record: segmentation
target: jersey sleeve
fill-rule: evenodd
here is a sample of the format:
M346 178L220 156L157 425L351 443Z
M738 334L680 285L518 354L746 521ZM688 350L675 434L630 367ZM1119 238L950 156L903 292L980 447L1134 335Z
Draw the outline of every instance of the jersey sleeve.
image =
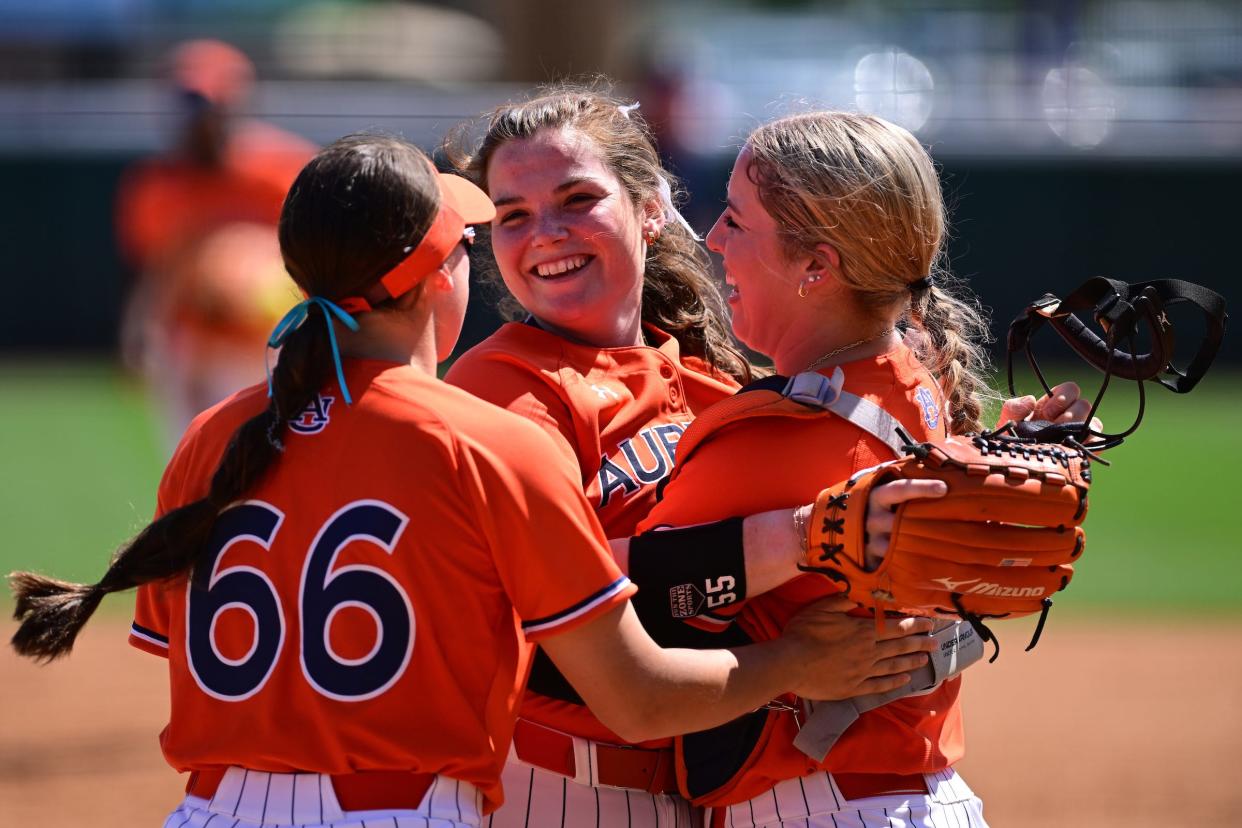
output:
M128 640L132 646L155 655L168 657L170 608L168 592L170 584L179 583L178 578L171 581L155 582L141 585L136 592L135 607ZM187 491L187 483L196 453L197 444L196 435L203 415L199 415L187 430L164 471L157 492L154 520L204 494L203 492L191 493Z
M128 638L130 645L154 655L168 657L169 645L169 605L166 599L169 586L162 583L142 585L138 588L133 619Z
M575 474L581 474L572 408L532 367L488 353L478 354L467 353L457 360L445 376L445 380L481 399L503 408L536 425L552 439L560 457Z
M603 531L574 478L558 463L540 462L556 451L548 437L521 420L507 424L505 443L490 449L472 447L462 465L465 490L473 494L478 524L493 554L501 581L520 618L525 636L534 642L590 621L627 600L637 590L613 560Z

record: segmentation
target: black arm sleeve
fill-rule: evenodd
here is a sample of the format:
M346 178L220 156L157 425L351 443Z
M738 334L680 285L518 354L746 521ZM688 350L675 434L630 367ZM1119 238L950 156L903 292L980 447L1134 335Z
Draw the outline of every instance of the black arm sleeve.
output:
M629 578L640 588L632 603L644 626L656 641L665 646L677 646L675 631L685 629L684 619L711 613L714 609L741 602L746 596L743 518L737 517L691 527L653 530L631 538L629 556Z
M628 576L640 589L631 601L644 627L655 642L664 647L707 649L739 646L752 642L736 623L724 626L721 632L709 632L684 623L684 619L710 613L711 609L739 602L745 598L745 567L741 518L731 518L719 522L684 528L656 530L631 538ZM527 688L536 693L580 705L585 703L542 649L537 648Z

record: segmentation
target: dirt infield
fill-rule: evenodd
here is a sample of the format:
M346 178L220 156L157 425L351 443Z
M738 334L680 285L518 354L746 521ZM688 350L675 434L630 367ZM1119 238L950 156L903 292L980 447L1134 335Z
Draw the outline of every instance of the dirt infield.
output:
M1242 742L1242 620L1134 626L1054 620L1042 644L1032 653L1021 652L1028 629L1019 622L1001 626L1003 652L997 663L974 668L965 689L969 757L958 767L986 803L986 814L994 828L1037 826L1151 826L1215 824L1242 812L1242 776L1234 763ZM179 799L182 781L163 764L156 737L167 714L163 661L127 647L119 619L98 618L68 661L41 668L13 656L6 646L0 654L0 825L89 825L95 828L158 826ZM7 641L13 626L7 622L0 630Z

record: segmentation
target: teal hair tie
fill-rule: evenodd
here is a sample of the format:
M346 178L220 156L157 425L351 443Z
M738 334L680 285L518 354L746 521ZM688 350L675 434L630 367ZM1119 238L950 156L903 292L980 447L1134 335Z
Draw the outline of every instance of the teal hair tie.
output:
M296 305L281 319L274 329L268 341L268 348L278 348L283 346L292 332L299 328L308 317L310 306L314 304L319 306L323 309L338 381L346 404L353 405L346 384L340 354L332 322L333 315L351 331L357 331L359 327L357 321L339 306L330 300L317 296L312 296ZM267 368L267 382L269 399L273 394L271 370Z

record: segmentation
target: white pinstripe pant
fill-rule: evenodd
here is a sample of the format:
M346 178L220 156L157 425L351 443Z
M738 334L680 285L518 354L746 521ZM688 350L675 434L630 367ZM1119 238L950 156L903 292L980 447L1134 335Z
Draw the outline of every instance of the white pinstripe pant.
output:
M315 774L282 774L230 768L225 774L211 800L189 795L165 821L164 828L275 828L296 825L300 828L471 828L481 823L482 796L472 784L437 775L418 809L359 811L343 811L338 802L329 776Z
M770 791L748 801L727 808L722 818L725 828L891 828L988 828L982 813L982 803L954 770L947 770L925 775L930 793L924 796L903 794L852 800L847 800L828 773L820 773L781 782Z
M702 812L677 795L652 794L642 791L581 784L565 776L533 766L511 757L502 772L505 801L501 808L483 820L484 828L702 828Z

